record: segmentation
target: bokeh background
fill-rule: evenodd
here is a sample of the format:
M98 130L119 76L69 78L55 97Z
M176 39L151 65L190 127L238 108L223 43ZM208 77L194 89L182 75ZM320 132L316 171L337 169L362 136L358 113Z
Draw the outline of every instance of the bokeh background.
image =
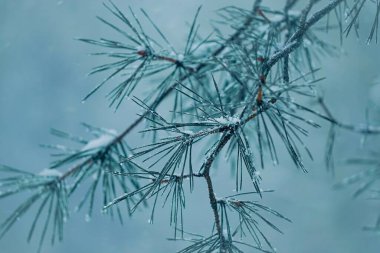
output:
M87 1L51 0L0 0L0 163L35 172L47 167L52 160L48 150L39 148L39 144L60 142L48 132L53 127L76 134L85 133L79 123L84 122L99 126L121 130L136 118L137 107L129 100L116 112L108 107L104 92L100 92L82 105L81 100L104 76L86 76L90 68L103 63L103 59L88 56L97 49L73 39L80 37L93 38L112 37L115 33L95 19L95 16L110 17L100 0ZM263 171L263 189L271 188L276 191L265 196L263 202L292 219L293 223L279 223L284 235L270 231L268 236L280 253L312 253L355 253L360 252L375 253L380 251L380 241L378 235L361 231L363 225L370 225L375 222L380 204L363 198L351 199L353 189L333 190L331 186L344 176L361 169L344 165L346 157L366 155L366 149L360 146L360 136L342 131L338 132L336 147L336 177L326 172L323 160L328 124L322 123L323 129L312 131L307 141L315 156L315 161L306 163L310 172L305 174L295 169L289 159L282 159L280 166ZM349 36L343 43L340 57L323 57L319 64L322 69L320 75L328 78L320 84L328 104L336 116L344 122L364 123L364 111L369 108L373 122L379 119L377 106L380 102L378 81L380 58L380 45L366 45L366 36L375 11L367 8L361 18L362 37ZM54 253L81 252L103 253L114 252L175 252L185 245L167 240L174 232L168 225L169 215L166 209L157 213L155 223L151 226L147 221L151 211L138 212L122 226L97 212L90 222L85 222L85 212L73 213L65 228L64 241L51 247L47 244L42 251ZM134 9L144 8L164 31L175 46L182 46L187 30L186 22L191 22L197 7L203 5L200 16L201 30L206 35L210 30L209 20L216 18L215 10L227 5L235 4L241 7L251 8L252 1L158 0L114 0L121 9L130 6ZM209 222L211 215L203 185L199 182L199 187L188 199L185 224L189 231L207 234L210 230ZM28 245L26 238L33 217L27 215L20 220L0 242L0 253L32 252L36 251L37 239ZM23 196L0 201L0 221L5 218ZM224 187L226 174L221 167L217 172L216 187ZM131 146L137 146L143 137L135 132L126 139ZM325 38L339 46L339 39L335 31L330 31ZM284 1L268 0L263 2L269 6L282 6ZM368 145L378 149L375 138L371 138ZM143 90L137 90L136 95L142 94Z

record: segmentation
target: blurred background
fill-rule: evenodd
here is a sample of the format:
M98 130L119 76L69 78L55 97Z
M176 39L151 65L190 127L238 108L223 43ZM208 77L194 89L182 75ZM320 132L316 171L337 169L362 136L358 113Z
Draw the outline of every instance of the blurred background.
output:
M110 14L102 5L102 1L2 0L0 4L0 163L36 173L47 167L52 160L48 150L40 148L38 144L55 143L61 141L49 134L50 127L80 135L85 132L79 123L84 122L97 126L121 130L136 118L137 107L130 101L125 102L117 112L108 107L104 92L99 92L82 105L81 100L104 76L86 76L90 68L102 64L104 59L89 56L96 48L77 41L77 37L94 38L111 38L115 33L97 20L96 16L110 18ZM355 199L351 197L353 189L333 190L332 185L342 178L360 169L343 164L345 158L364 155L368 152L360 146L360 136L342 131L338 132L335 152L337 172L334 177L326 171L323 160L328 124L322 123L322 129L312 131L307 142L315 157L314 161L307 162L308 174L297 171L289 159L281 159L280 166L263 171L263 188L276 190L264 197L262 201L291 219L292 223L278 223L284 235L268 230L268 236L279 252L305 253L334 253L379 252L380 242L378 235L361 231L363 226L375 224L380 204L363 198ZM340 57L327 57L320 60L321 71L320 75L328 78L320 84L332 112L341 120L358 124L365 121L364 112L368 107L373 121L379 120L380 92L379 84L380 45L365 43L375 10L367 8L360 19L363 36L358 39L353 34L344 41ZM85 212L73 213L65 228L64 241L51 247L48 241L42 251L54 253L79 252L103 253L108 252L173 252L182 248L187 244L165 240L173 235L173 230L168 226L169 218L168 210L157 211L155 224L147 224L151 212L143 209L127 220L123 226L97 212L90 222L85 221ZM127 1L115 0L116 4L123 10L130 6L134 9L144 8L156 22L175 46L181 47L186 37L188 25L199 5L203 6L200 16L201 32L205 36L210 30L209 20L217 18L214 10L233 4L251 9L252 1L160 0L131 0ZM189 197L185 214L185 227L188 231L208 234L210 230L209 221L212 215L204 192L205 186L200 183L198 189ZM0 251L5 253L22 252L34 252L37 248L36 240L28 244L26 239L32 219L31 213L21 219L0 241ZM0 200L0 221L4 219L23 197ZM143 137L136 132L126 138L130 146L137 146ZM226 173L219 167L216 179L216 188L224 186ZM339 37L334 30L325 35L327 40L339 46ZM263 1L266 6L282 6L284 1L269 0ZM377 139L371 138L368 145L378 149ZM142 94L143 90L136 90L136 95Z

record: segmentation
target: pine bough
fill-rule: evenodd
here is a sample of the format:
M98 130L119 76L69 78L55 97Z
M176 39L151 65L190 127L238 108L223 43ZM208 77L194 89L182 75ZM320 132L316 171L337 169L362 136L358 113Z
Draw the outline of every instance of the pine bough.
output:
M1 165L0 199L24 192L31 194L0 224L0 239L20 217L34 208L35 215L27 239L31 240L36 230L41 231L38 252L49 235L52 243L63 238L63 227L70 214L69 199L77 189L87 185L83 199L75 209L87 209L87 220L91 217L97 195L102 195L103 213L118 217L122 223L125 212L131 216L139 207L151 207L150 223L154 221L154 212L159 202L170 204L170 224L174 230L173 240L186 240L190 245L179 252L274 252L275 248L263 231L263 225L282 233L272 220L277 219L291 221L283 215L260 203L266 192L260 188L261 171L268 163L279 164L278 151L285 150L296 167L305 173L304 156L313 157L303 140L308 134L308 128L318 128L319 124L310 118L331 123L326 150L326 166L332 170L335 132L341 129L356 132L365 136L380 133L380 128L372 125L356 126L341 122L331 112L315 87L325 78L318 78L318 56L337 55L339 48L320 38L324 31L334 29L343 38L353 30L357 33L359 17L365 7L377 9L367 43L377 39L380 6L379 1L361 0L333 0L326 3L316 0L304 1L286 0L283 9L275 10L264 6L261 0L256 0L251 11L234 6L225 7L218 11L220 18L214 25L214 32L204 37L199 34L198 18L201 8L196 11L184 47L179 50L174 48L158 26L143 9L140 14L157 34L148 34L133 10L122 11L112 2L104 4L115 20L111 22L99 17L100 21L122 37L120 41L109 39L78 39L103 49L94 55L110 59L110 63L95 67L90 73L109 73L83 100L89 99L94 93L109 87L108 97L110 106L117 110L128 96L143 109L137 119L121 133L84 124L92 138L86 139L53 129L52 134L77 143L76 148L59 145L45 145L55 151L56 161L38 175ZM197 180L204 180L212 214L213 225L210 234L206 236L185 232L183 211L187 194L193 191ZM211 172L216 169L215 160L225 155L234 173L235 195L217 198ZM354 195L358 195L371 187L379 178L379 161L361 159L354 162L368 163L374 167L345 180L336 187L364 180L363 184ZM129 147L127 137L143 121L148 123L142 133L153 133L153 142L137 147ZM134 89L148 81L150 93L142 99L134 96ZM161 103L168 100L173 104L170 117L164 116L158 110ZM233 32L229 37L218 29L225 27ZM317 102L322 110L306 105L311 101ZM379 230L379 220L375 227L367 227L367 230ZM248 177L251 184L243 187Z

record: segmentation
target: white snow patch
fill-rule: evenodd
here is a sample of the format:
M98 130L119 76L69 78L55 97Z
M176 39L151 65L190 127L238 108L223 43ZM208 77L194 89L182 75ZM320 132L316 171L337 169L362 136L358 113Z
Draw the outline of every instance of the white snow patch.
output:
M270 16L269 19L271 22L279 22L283 20L283 16L281 15L273 15L275 16Z
M233 117L230 116L226 117L221 117L214 119L217 121L222 124L228 125L232 124L236 124L240 122L240 119L237 117Z
M284 88L278 85L274 85L276 86L271 86L270 88L272 92L275 92L280 91Z
M140 45L136 47L136 51L144 51L145 49L145 47L144 46L140 46Z
M62 172L58 171L59 170L46 168L42 170L38 173L41 176L54 177L58 177L62 176Z
M224 237L228 237L228 230L227 229L223 229L223 235Z
M303 44L304 42L304 47L309 47L313 45L312 41L308 39L304 39Z
M85 151L95 149L106 146L107 145L116 137L112 136L114 135L104 134L97 138L90 141L81 149L81 151Z
M178 57L178 61L183 61L184 59L184 55L182 54L180 54L176 57Z
M98 173L94 173L92 176L93 181L94 180L97 180L98 178Z

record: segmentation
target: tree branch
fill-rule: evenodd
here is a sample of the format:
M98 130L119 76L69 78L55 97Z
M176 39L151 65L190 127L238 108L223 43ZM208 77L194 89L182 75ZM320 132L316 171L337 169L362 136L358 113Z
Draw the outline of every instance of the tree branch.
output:
M171 86L157 97L153 103L149 106L152 110L156 109L169 94L182 82L199 72L203 69L209 65L206 63L202 63L190 71L188 71L178 82L174 82ZM215 51L210 54L211 57L214 57L218 55L223 52L227 45L238 40L240 36L250 25L254 21L254 16L255 15L250 15L239 29L227 39L225 43L221 45ZM121 133L117 136L106 146L106 151L115 144L120 142L127 135L137 126L138 126L149 113L150 112L146 111L138 118L131 124ZM60 179L62 180L66 178L77 170L83 166L92 162L92 158L89 158L74 166L61 176ZM252 14L256 13L262 1L263 0L256 0L253 6Z
M271 68L281 59L286 56L287 56L301 45L303 36L309 28L321 19L342 2L344 0L337 0L333 1L329 4L314 14L306 21L306 16L310 11L311 7L319 0L310 0L308 5L303 9L300 19L301 23L299 27L295 33L291 36L288 43L280 50L274 53L268 60L263 63L261 72L265 76L267 76Z

